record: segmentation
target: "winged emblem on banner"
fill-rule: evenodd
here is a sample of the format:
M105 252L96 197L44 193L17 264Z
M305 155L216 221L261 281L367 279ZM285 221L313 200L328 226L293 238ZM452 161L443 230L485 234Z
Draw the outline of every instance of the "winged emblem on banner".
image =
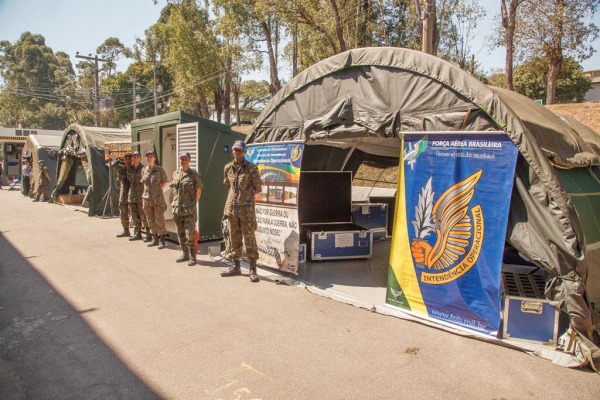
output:
M415 220L411 221L415 231L415 236L410 247L412 255L418 267L439 270L445 269L455 264L465 253L472 235L472 222L469 213L469 204L474 195L475 186L481 177L482 169L462 181L451 186L442 194L434 204L435 193L432 189L432 175L418 196L418 201L415 207ZM426 239L431 233L435 233L436 237L433 245Z

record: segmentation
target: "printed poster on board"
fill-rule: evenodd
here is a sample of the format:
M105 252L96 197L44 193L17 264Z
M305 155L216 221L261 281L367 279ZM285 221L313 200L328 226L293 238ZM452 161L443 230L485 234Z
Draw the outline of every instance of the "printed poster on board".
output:
M255 197L257 226L256 237L261 264L274 268L297 274L299 246L300 242L298 216L298 191L302 158L304 145L300 142L295 143L277 143L254 145L248 145L247 159L258 167L262 181L262 192Z
M386 302L429 318L439 320L490 335L496 335L499 329L501 300L500 286L502 258L517 154L514 144L503 133L493 134L449 134L405 135L398 186L397 211L395 218Z

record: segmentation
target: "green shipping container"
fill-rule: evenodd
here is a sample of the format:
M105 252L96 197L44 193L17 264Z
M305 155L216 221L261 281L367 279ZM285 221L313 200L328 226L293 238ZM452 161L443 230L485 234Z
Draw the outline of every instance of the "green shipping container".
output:
M157 161L165 170L170 181L174 171L179 167L177 151L189 151L191 155L190 167L197 170L200 174L204 186L199 204L198 221L199 241L217 240L222 238L221 221L228 188L223 183L223 169L226 163L232 160L231 147L235 140L245 140L245 135L232 130L229 126L183 112L177 111L149 118L131 121L132 146L134 150L139 150L142 154L142 163L146 164L144 154L147 150L156 150ZM173 195L169 189L164 195L168 206L165 215L166 226L169 233L170 239L177 241L177 234L171 207Z

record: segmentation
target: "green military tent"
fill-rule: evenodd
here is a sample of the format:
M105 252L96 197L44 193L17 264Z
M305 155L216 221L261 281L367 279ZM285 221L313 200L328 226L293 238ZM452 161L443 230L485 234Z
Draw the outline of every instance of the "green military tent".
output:
M77 178L83 170L87 180L87 187L84 202L88 207L88 215L92 216L109 214L118 215L118 188L112 175L109 171L105 154L105 144L117 142L131 143L130 130L98 127L89 127L71 124L65 131L60 143L59 158L57 170L56 186L53 193L53 197L63 194L69 194L72 189L78 190L82 188L82 183ZM113 207L109 207L111 200Z
M517 93L486 85L460 68L436 57L412 50L397 48L364 48L347 51L317 63L296 76L276 94L258 118L248 139L250 143L301 141L305 143L304 164L309 162L311 170L355 170L363 163L394 165L398 163L402 135L407 132L474 131L503 131L519 150L508 220L506 242L533 263L546 271L545 295L556 308L568 313L572 325L577 331L585 357L600 367L600 352L593 342L593 331L600 328L600 183L600 136L580 123L556 114ZM594 302L597 310L594 319Z

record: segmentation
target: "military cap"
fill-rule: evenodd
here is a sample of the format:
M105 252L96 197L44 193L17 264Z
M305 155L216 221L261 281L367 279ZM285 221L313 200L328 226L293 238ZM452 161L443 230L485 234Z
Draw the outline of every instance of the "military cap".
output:
M141 153L138 151L134 151L132 154L132 156L137 156L135 155L140 156L141 156Z
M154 150L147 150L145 153L146 156L150 154L155 155L155 154Z
M244 150L246 149L246 144L244 141L240 140L236 141L235 141L232 147L233 149L237 149Z
M185 152L181 151L178 156L179 158L186 157L189 159L191 159L191 156L189 152Z
M37 162L40 163L45 163L45 161L41 159Z
M132 157L132 153L130 152L128 152L124 154L124 157Z

